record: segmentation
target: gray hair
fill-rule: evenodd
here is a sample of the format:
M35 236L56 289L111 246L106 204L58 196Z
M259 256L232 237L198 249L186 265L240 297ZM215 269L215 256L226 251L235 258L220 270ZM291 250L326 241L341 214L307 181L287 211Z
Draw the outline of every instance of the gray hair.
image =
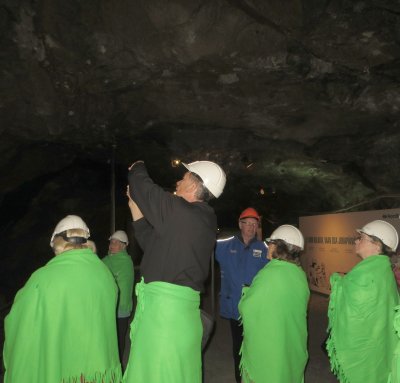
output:
M197 185L197 189L195 195L196 198L200 201L208 202L210 199L214 198L214 197L204 184L203 181L200 176L195 173L191 172L190 171L190 175L192 179L196 184Z
M277 239L272 242L276 244L275 252L272 257L278 259L293 263L297 265L300 265L299 257L302 252L301 248L295 245L287 243L287 242L281 239Z
M373 242L376 243L380 244L381 246L380 254L385 255L390 257L391 256L396 253L394 251L387 246L387 245L383 243L381 239L375 236L364 233L365 234L369 237L370 237Z
M55 254L56 255L60 254L66 251L76 249L84 249L89 248L85 237L88 233L82 229L69 229L64 232L66 236L58 235L57 234L54 238L52 247ZM86 241L83 243L73 243L65 240L64 238L65 236L68 238L73 237L77 237L82 238Z

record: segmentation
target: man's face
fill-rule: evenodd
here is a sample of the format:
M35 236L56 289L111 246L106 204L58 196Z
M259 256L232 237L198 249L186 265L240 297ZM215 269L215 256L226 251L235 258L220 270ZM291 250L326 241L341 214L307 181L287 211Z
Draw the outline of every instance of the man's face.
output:
M190 192L192 191L195 186L196 186L194 181L190 175L190 172L186 172L184 176L181 180L176 183L176 191L175 193L177 196L184 197Z
M126 248L126 245L120 241L116 239L111 239L109 245L109 254L114 254L120 252Z
M254 218L246 218L239 220L239 227L241 231L243 237L254 237L256 233L258 226L258 220Z

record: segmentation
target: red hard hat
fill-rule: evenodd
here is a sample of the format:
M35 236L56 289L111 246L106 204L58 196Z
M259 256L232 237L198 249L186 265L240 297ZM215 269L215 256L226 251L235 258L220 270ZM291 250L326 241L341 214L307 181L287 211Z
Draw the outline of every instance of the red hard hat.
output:
M253 208L249 207L250 208L246 208L240 215L239 219L250 218L254 218L258 220L260 219L260 217L257 211Z

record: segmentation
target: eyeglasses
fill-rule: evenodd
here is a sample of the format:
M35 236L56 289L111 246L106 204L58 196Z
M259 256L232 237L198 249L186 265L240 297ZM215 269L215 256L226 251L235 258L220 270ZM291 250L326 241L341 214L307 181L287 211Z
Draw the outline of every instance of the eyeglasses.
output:
M355 237L354 241L358 241L362 242L360 241L365 240L369 242L374 242L373 240L366 236L358 235L359 236Z
M258 223L251 222L245 221L241 221L239 222L245 226L257 227L258 225Z

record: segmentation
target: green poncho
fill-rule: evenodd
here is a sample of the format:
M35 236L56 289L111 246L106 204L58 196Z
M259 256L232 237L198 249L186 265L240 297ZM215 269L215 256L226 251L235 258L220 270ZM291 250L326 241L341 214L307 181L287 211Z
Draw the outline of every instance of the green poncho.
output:
M146 285L143 281L136 285L136 292L138 299L134 320L131 324L131 349L128 364L124 376L123 383L201 383L201 349L202 327L199 308L199 293L188 287L180 286L164 282L152 282Z
M23 288L17 294L9 314L5 320L4 362L6 370L4 383L118 383L121 379L121 371L118 354L115 315L117 296L117 289L112 275L107 268L90 249L67 251L53 258L43 267L34 272Z
M305 274L301 268L289 262L274 259L258 272L250 287L243 289L243 295L239 304L239 310L242 320L244 332L244 338L241 351L242 356L241 363L242 378L243 382L266 383L299 383L303 382L304 369L308 358L307 347L307 305L309 297L309 290Z
M395 312L395 307L399 302L396 284L388 257L383 255L376 255L364 259L343 277L335 273L331 277L331 293L328 313L330 335L327 345L332 370L342 383L387 383L390 373L394 349L397 337L393 324Z
M132 259L126 251L122 251L114 254L110 254L103 258L103 262L106 264L113 274L119 290L118 309L118 317L129 317L132 310L132 301L134 278L134 269Z

